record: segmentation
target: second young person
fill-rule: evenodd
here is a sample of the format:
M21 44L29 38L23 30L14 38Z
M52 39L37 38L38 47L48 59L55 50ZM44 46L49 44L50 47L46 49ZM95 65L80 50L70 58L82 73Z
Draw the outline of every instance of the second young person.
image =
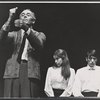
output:
M66 51L61 49L59 49L54 53L53 57L55 61L55 65L51 67L48 68L46 79L45 86L44 90L47 96L50 97L67 97L71 96L72 92L72 89L75 77L75 73L74 69L70 68L70 64Z

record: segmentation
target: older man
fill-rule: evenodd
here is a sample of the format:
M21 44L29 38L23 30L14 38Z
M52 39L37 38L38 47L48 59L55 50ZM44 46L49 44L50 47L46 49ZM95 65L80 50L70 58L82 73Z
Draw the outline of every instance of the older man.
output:
M100 67L96 65L97 59L96 54L96 50L92 50L88 52L87 55L88 55L86 59L87 63L87 66L79 69L77 70L74 84L73 89L73 95L76 97L100 97L100 77L99 79L100 73Z
M4 97L39 97L39 92L40 74L40 66L39 62L41 50L43 47L46 37L44 34L45 33L35 31L32 27L32 26L35 22L36 18L34 13L29 9L26 9L20 14L19 19L15 20L15 26L20 28L20 29L17 33L16 31L10 32L10 27L14 17L17 9L19 8L17 7L9 10L9 16L7 21L2 27L0 33L0 44L2 47L4 51L8 52L9 55L7 60L5 69L4 78Z

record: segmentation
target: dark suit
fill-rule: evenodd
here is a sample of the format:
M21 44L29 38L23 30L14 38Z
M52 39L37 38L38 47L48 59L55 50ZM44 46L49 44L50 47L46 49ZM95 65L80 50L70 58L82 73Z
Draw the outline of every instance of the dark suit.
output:
M20 63L18 63L17 59L18 55L21 45L22 42L20 32L21 32L20 30L17 32L13 31L13 32L4 31L2 27L0 33L0 44L3 48L4 45L6 47L6 51L9 52L10 52L9 55L9 57L6 64L5 69L4 77L5 79L8 78L18 78L19 76L19 71ZM46 38L44 34L41 32L34 31L32 28L29 35L27 35L28 42L29 40L28 49L28 64L27 62L28 66L28 78L31 78L40 79L40 66L39 62L41 50L43 47L44 42Z

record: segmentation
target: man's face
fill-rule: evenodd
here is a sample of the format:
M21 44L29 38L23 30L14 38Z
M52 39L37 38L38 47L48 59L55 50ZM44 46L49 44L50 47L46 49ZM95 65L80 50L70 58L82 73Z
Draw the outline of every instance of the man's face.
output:
M29 25L33 23L34 19L34 17L33 13L29 10L27 10L29 9L25 10L20 14L20 18L22 21L23 22L26 24L30 24Z
M91 57L87 58L88 65L91 67L94 67L96 65L97 59L97 58L93 56L89 56Z

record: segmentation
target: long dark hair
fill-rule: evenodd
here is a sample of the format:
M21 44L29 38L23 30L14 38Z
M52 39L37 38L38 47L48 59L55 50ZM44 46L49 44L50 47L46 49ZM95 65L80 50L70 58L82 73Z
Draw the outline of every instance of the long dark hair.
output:
M70 75L70 63L68 57L68 56L65 50L61 49L57 49L59 50L56 50L53 56L54 58L57 57L64 59L63 60L62 65L61 63L62 70L61 71L61 75L67 80L68 77L69 79Z

